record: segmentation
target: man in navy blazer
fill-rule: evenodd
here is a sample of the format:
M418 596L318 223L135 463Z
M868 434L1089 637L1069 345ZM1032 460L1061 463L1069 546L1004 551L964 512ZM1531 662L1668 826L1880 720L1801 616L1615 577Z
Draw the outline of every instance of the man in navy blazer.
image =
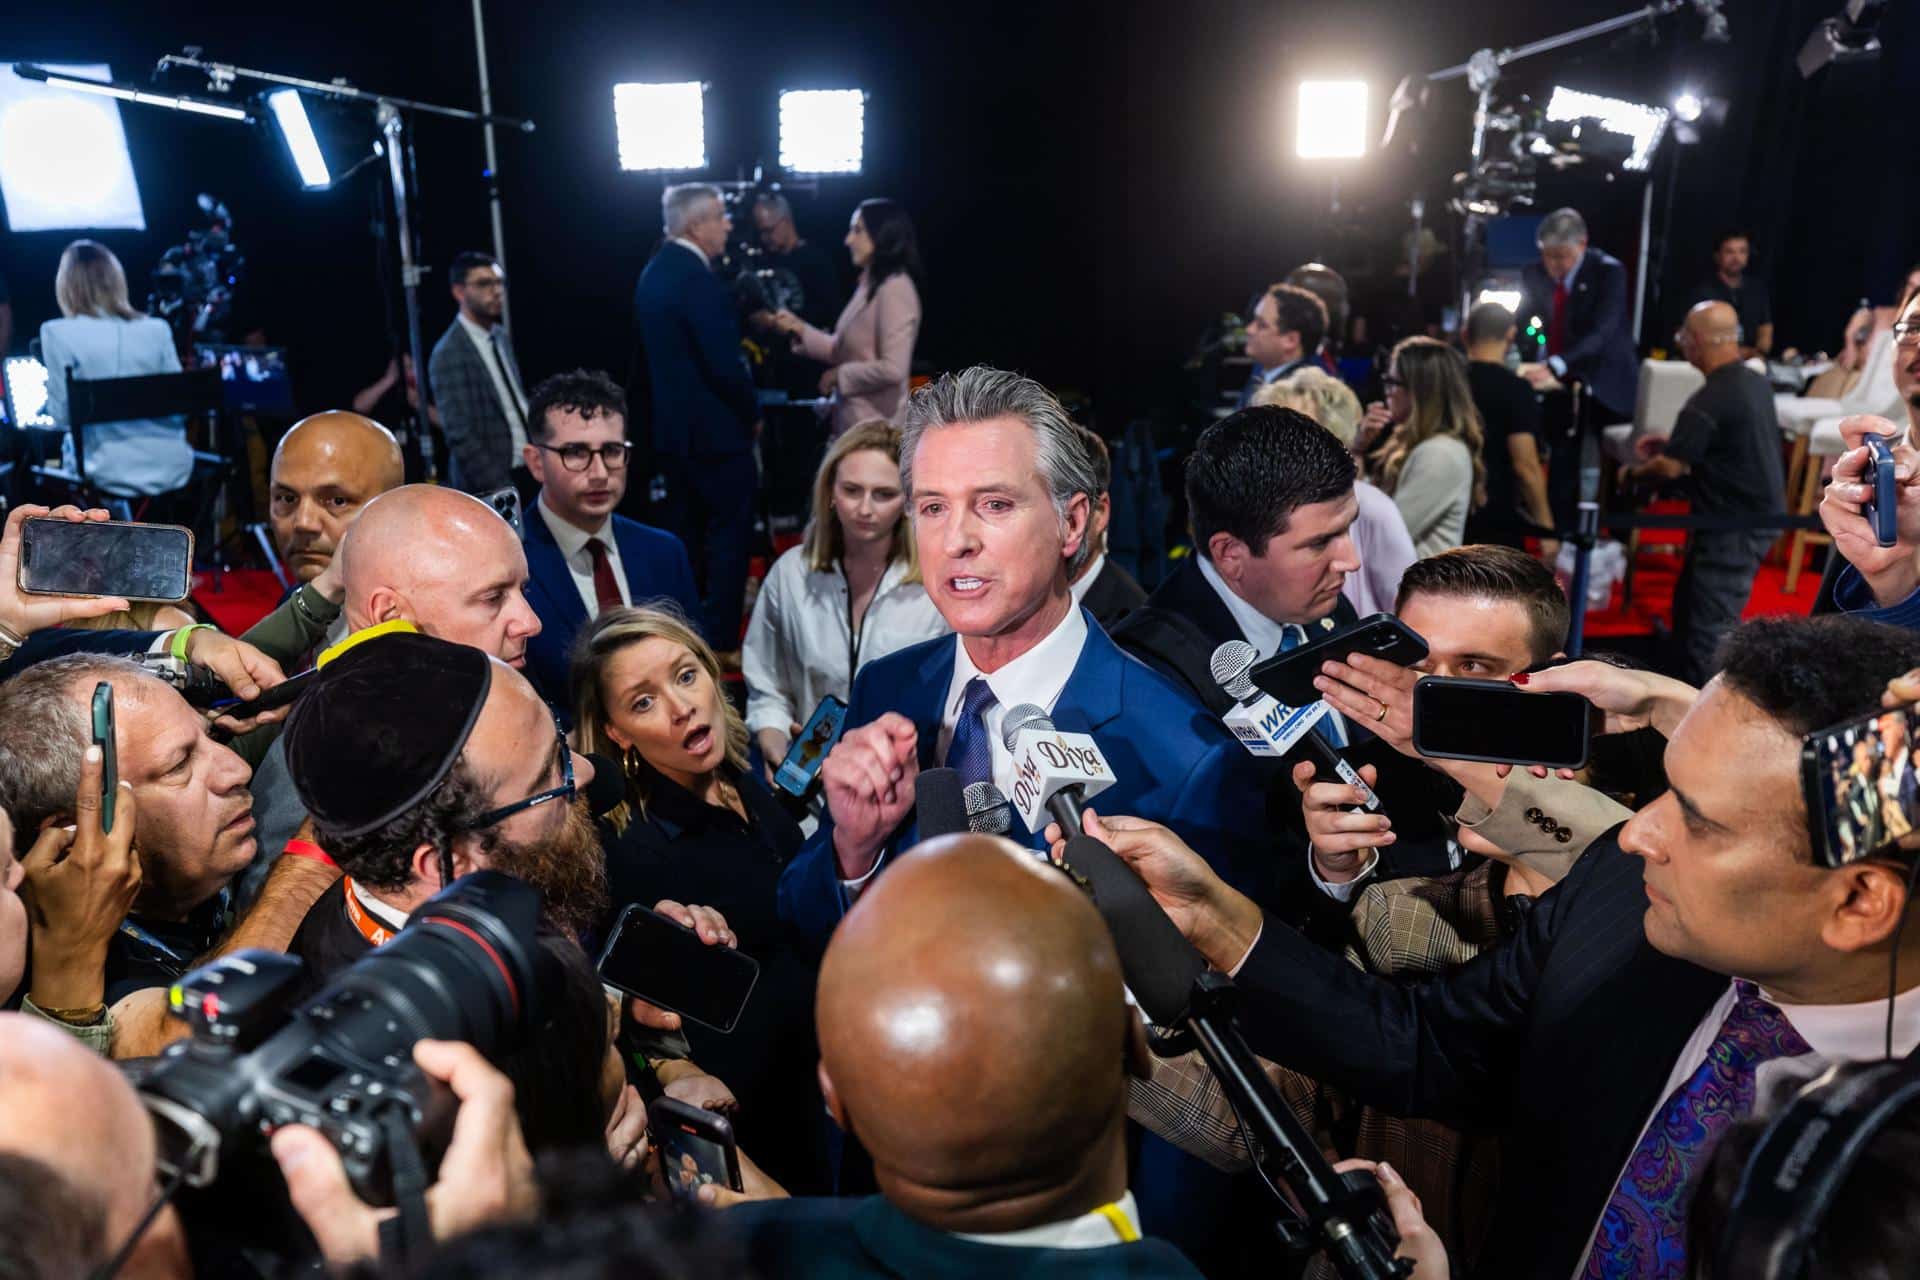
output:
M853 687L846 732L821 768L827 813L780 880L780 911L805 935L822 945L849 905L895 853L915 843L914 779L920 769L944 764L961 772L963 783L990 781L1011 796L1013 763L999 735L1007 709L1028 702L1046 708L1060 730L1093 735L1118 780L1101 796L1101 806L1144 807L1176 827L1231 882L1264 899L1262 871L1231 834L1259 802L1249 756L1215 719L1172 681L1120 652L1088 614L1072 605L1068 576L1084 560L1093 469L1079 430L1043 386L1018 375L978 366L940 380L913 398L903 431L901 468L927 592L955 633L899 652L863 667ZM1045 847L1016 817L1012 838L1036 848Z
M528 574L526 593L542 627L528 642L526 671L546 701L566 715L570 703L568 687L569 652L581 628L604 609L664 600L698 624L699 600L685 547L675 535L614 513L626 489L630 448L625 431L625 393L604 372L577 370L548 378L534 390L529 407L530 438L525 450L526 466L540 484L539 495L523 522Z
M651 400L652 467L665 489L653 516L696 549L705 569L704 630L714 648L725 651L739 648L757 474L752 451L759 424L757 393L741 352L737 312L732 296L713 274L712 263L724 255L731 225L718 189L698 183L668 187L662 196L666 240L642 273L635 296L636 323L647 365Z
M1589 245L1587 227L1578 211L1565 207L1544 217L1537 234L1542 261L1523 268L1521 317L1539 317L1546 326L1547 341L1544 362L1526 369L1535 386L1575 379L1585 382L1611 421L1630 418L1635 406L1638 371L1631 325L1632 310L1628 272L1619 260Z

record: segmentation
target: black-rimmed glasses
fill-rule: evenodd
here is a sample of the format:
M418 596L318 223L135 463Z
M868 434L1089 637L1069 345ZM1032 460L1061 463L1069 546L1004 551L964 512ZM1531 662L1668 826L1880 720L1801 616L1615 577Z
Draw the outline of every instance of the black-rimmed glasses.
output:
M609 472L625 470L632 447L627 441L604 444L597 449L581 443L573 443L558 447L536 443L535 448L558 455L563 466L569 471L584 472L590 468L593 459L597 456Z
M577 794L573 764L573 753L557 717L554 724L562 779L561 785L513 803L486 812L478 818L471 829L478 829L493 826L519 813L545 804L551 801L571 798Z

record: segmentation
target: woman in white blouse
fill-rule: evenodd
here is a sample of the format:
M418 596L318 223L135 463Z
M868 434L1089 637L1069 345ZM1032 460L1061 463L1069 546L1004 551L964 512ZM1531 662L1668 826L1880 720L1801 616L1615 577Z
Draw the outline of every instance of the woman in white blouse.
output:
M856 672L866 662L949 631L922 587L899 473L899 432L884 422L866 422L843 433L828 450L815 478L811 519L802 542L776 559L761 588L743 646L742 666L748 689L747 723L771 773L820 700L830 694L846 701Z
M1395 500L1420 558L1461 545L1468 513L1486 502L1486 484L1482 453L1484 428L1471 394L1464 356L1438 340L1418 335L1401 341L1393 350L1387 378L1387 409L1393 433L1378 455L1374 481Z
M787 310L774 316L774 326L789 337L794 351L830 366L821 377L820 394L831 399L829 438L835 438L855 424L876 418L897 422L908 397L911 361L922 316L919 288L921 268L913 224L902 206L891 200L877 198L863 201L852 216L845 242L860 277L831 334L817 329Z

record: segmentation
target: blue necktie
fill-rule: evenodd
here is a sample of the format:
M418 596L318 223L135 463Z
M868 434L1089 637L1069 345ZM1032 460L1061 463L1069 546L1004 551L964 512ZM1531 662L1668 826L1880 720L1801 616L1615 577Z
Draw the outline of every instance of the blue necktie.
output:
M1348 745L1344 725L1336 711L1329 704L1328 713L1314 725L1314 731L1332 746L1342 749ZM1282 631L1281 653L1287 652L1307 642L1305 628L1298 624L1285 624Z
M963 787L972 783L992 781L991 743L984 716L997 702L983 675L970 680L965 688L960 713L948 751L947 765L958 772Z

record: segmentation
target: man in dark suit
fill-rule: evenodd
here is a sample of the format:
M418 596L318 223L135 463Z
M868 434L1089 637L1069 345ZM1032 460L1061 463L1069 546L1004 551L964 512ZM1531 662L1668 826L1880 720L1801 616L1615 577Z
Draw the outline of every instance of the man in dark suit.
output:
M1125 1000L1111 936L1083 893L1009 840L965 835L928 843L900 857L836 930L821 965L816 1006L822 1091L835 1120L872 1152L880 1194L860 1201L790 1199L732 1209L725 1226L743 1227L757 1271L796 1277L1073 1276L1197 1277L1199 1273L1168 1244L1143 1239L1139 1212L1128 1186L1125 1118L1129 1083L1148 1067L1142 1024Z
M1090 494L1089 535L1094 552L1069 581L1074 603L1089 612L1105 628L1111 630L1128 612L1146 603L1146 593L1124 568L1107 557L1107 532L1112 517L1111 484L1111 455L1103 438L1090 429L1082 428L1082 438L1092 463L1097 492Z
M526 671L549 704L569 715L568 658L575 638L586 623L607 609L657 602L669 603L698 625L699 601L685 547L674 534L619 516L615 510L625 493L631 447L625 436L626 404L624 392L604 373L579 370L550 377L534 389L529 410L531 437L526 450L526 464L540 485L538 498L523 523L528 571L527 596L542 626L528 642Z
M741 352L738 321L732 296L713 274L712 263L724 255L731 224L718 189L698 183L669 187L662 196L666 241L645 268L636 289L635 311L651 387L653 469L665 497L656 504L655 519L684 540L704 569L704 634L717 651L734 652L739 646L758 472L752 450L760 424L757 393Z
M1685 1275L1685 1204L1713 1140L1732 1121L1766 1104L1776 1088L1844 1061L1881 1057L1890 1012L1895 1056L1920 1044L1920 938L1899 938L1904 988L1889 1011L1885 996L1897 927L1907 908L1906 865L1868 859L1832 869L1815 861L1798 777L1802 736L1877 707L1886 682L1920 663L1920 638L1854 619L1772 619L1750 624L1731 636L1720 676L1685 711L1651 703L1637 672L1559 668L1557 683L1580 683L1613 714L1673 726L1666 757L1672 789L1592 847L1510 938L1451 975L1406 988L1365 974L1263 915L1152 824L1106 822L1117 852L1137 870L1210 963L1235 971L1246 1002L1242 1023L1255 1050L1386 1110L1504 1134L1500 1195L1483 1274L1514 1277Z
M454 321L436 344L429 359L430 384L450 454L446 479L452 486L478 496L513 484L525 501L532 496L532 482L520 460L526 443L526 397L509 335L503 322L505 281L503 269L487 255L467 251L456 256L449 270L450 288L458 308Z
M1236 403L1236 410L1248 407L1260 386L1279 381L1300 368L1315 363L1329 324L1326 306L1312 291L1294 284L1276 284L1260 297L1246 328L1246 353L1255 366Z

